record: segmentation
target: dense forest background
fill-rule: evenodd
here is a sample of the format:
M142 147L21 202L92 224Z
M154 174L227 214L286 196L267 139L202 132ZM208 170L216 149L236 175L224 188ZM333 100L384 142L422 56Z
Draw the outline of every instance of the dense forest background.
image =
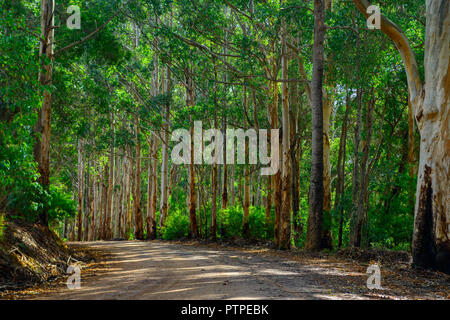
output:
M52 7L52 1L1 1L0 35L0 228L5 219L47 222L60 236L69 240L183 238L272 240L278 248L300 247L326 249L360 247L411 250L413 232L420 137L409 100L408 81L404 64L394 42L380 30L368 28L366 19L351 1L257 0L196 0L192 1L138 0L55 1L54 14L45 14L42 4ZM191 130L195 121L202 121L203 128L280 129L280 171L272 176L260 176L259 165L174 165L169 154L177 142L170 139L173 130L181 128ZM409 40L417 61L418 73L424 79L425 19L425 2L418 0L380 0L378 4L383 15L395 22ZM50 139L48 182L38 163L44 135ZM66 24L69 4L80 6L81 29L69 29ZM308 239L315 231L314 220L319 224L319 242ZM317 199L321 202L320 215L316 215ZM47 120L50 132L40 127ZM318 30L323 30L323 47ZM318 2L323 10L321 23ZM46 107L48 118L41 119Z

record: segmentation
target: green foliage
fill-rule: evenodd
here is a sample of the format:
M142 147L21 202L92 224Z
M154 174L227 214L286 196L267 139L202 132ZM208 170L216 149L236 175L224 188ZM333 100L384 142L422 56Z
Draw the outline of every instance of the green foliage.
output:
M161 233L163 240L172 240L177 239L184 238L188 236L189 228L189 217L185 214L178 210L177 211L171 212L168 216L166 220L165 224L162 228Z
M239 205L231 206L226 209L218 211L217 219L218 229L220 236L225 239L242 237L243 213L243 208ZM251 239L266 239L271 237L273 233L273 223L271 223L267 226L265 222L265 207L255 207L251 206L249 213L249 226ZM272 221L274 220L272 216Z
M249 218L250 237L253 239L268 239L272 237L274 227L273 223L266 225L265 207L250 207ZM273 221L273 219L270 220Z
M6 224L5 215L3 212L1 215L0 213L0 242L3 241L4 241L4 233L6 228Z
M228 238L241 237L242 233L243 214L242 207L238 206L231 206L227 208L219 210L217 216L217 221L218 229L219 233L222 238Z
M9 201L8 209L15 218L23 218L28 221L32 222L36 221L45 208L48 212L49 222L57 220L62 221L63 217L72 218L76 216L76 202L71 199L71 195L63 191L52 185L49 192L43 190L41 184L34 182L27 185L22 185L20 189L15 190L8 195Z
M50 190L49 201L49 210L48 208L49 221L57 220L62 221L64 217L71 218L75 217L76 213L76 201L71 199L71 195L55 188L52 186Z
M278 2L259 1L250 6L246 1L229 1L240 11L252 17L251 23L245 19L236 23L235 10L224 10L228 5L220 1L148 1L127 3L127 14L119 14L91 39L55 56L51 84L40 85L38 76L41 60L38 56L40 26L39 1L17 1L5 0L0 2L0 211L11 217L34 221L45 209L54 225L75 216L76 205L69 193L77 193L77 142L82 137L86 142L82 152L90 179L85 197L91 196L90 184L96 180L105 184L105 168L118 168L107 159L112 145L121 165L119 179L124 172L123 155L134 158L137 139L141 142L142 164L141 191L144 196L147 189L145 168L148 164L150 135L159 133L166 122L165 107L170 104L170 130L189 128L194 120L202 120L204 129L219 127L225 118L228 127L269 128L266 106L274 102L266 89L271 84L267 76L271 61L279 61L281 52L279 37L281 16L288 23L289 43L300 49L294 55L302 58L307 78L311 78L313 64L311 60L314 18L310 10L314 6L298 0L289 1L290 10L281 10ZM381 32L367 31L365 18L352 5L336 2L326 15L327 35L325 50L328 60L324 88L333 102L333 115L330 124L330 154L331 176L335 178L345 109L349 107L346 139L343 199L336 211L333 207L337 180L333 178L331 221L325 213L324 228L332 228L333 246L337 248L341 207L343 211L342 246L347 246L350 233L350 218L354 205L352 200L353 170L361 166L362 149L359 145L359 160L355 161L356 90L362 91L361 146L367 135L367 106L372 98L376 100L369 152L367 215L369 223L363 236L365 245L394 249L407 248L412 238L415 177L408 176L406 141L408 137L408 94L404 69L396 48ZM117 0L61 0L56 3L56 49L83 38L109 18L123 3ZM290 106L298 130L293 148L299 150L299 221L303 226L303 233L294 235L296 248L305 244L311 165L311 113L302 82L289 82ZM383 12L404 30L417 56L419 72L423 74L424 1L388 1L383 2ZM36 121L44 90L52 92L51 161L51 189L45 191L37 182L39 177L33 155ZM188 167L179 165L171 174L170 212L164 228L157 228L158 235L165 239L183 238L188 234L189 220L186 212L189 182ZM211 218L211 202L207 194L211 187L211 166L196 166L197 185L203 200L196 218L203 223L201 234L207 238ZM242 237L243 210L240 204L217 211L217 233L222 238ZM270 225L266 225L264 207L251 207L249 219L251 239L273 239L274 208ZM82 7L82 30L70 30L65 27L65 9L69 3ZM154 62L158 62L157 79L162 90L169 63L172 80L168 92L154 88ZM186 106L186 82L188 73L192 75L195 91L193 105ZM267 182L252 174L251 195L256 194L256 187L265 197ZM291 57L289 63L289 79L300 79L298 60ZM225 36L229 45L226 56L221 54ZM160 175L161 143L157 153L158 162L156 170ZM244 85L247 89L247 110L243 109ZM235 166L234 178L242 176L242 168ZM134 239L133 230L127 230L127 239ZM136 140L136 122L141 129ZM139 36L138 44L134 42L137 28ZM168 25L169 11L174 24ZM169 141L169 151L175 145L174 141ZM256 89L254 98L249 88ZM239 184L235 181L235 194Z

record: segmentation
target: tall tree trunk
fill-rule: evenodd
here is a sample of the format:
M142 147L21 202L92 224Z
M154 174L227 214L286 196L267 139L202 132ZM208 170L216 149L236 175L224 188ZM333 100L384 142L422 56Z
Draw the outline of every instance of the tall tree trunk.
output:
M358 232L356 231L358 227L356 226L357 222L358 207L359 195L358 191L360 186L359 173L359 148L361 135L360 130L361 123L362 103L363 93L362 89L357 89L357 116L355 131L354 140L354 154L353 165L352 188L352 208L350 226L350 246L353 247L357 246L358 241L357 236Z
M282 188L281 183L281 174L280 169L276 174L272 175L273 199L275 212L274 231L274 243L278 248L279 244L280 220ZM272 93L272 102L270 108L270 121L272 129L278 129L278 116L277 112L278 108L278 84L276 80L271 81ZM278 72L277 63L276 58L275 60L275 53L272 59L272 77L275 79ZM272 43L272 51L275 52L275 43ZM280 155L280 159L282 159L282 149L279 150ZM282 135L280 135L279 139L282 140Z
M161 228L163 226L167 217L168 211L168 169L169 161L168 157L169 129L170 103L169 97L165 106L165 118L162 135L163 135L162 152L161 180L161 191L160 214L160 219L159 223ZM165 84L163 93L170 96L170 83L171 79L170 68L166 66L166 75Z
M104 197L102 222L101 229L102 227L101 235L101 239L104 240L106 239L106 219L108 208L108 188L104 181L103 183L103 187ZM108 165L106 165L105 174L105 180L109 175L109 169Z
M157 205L157 179L158 161L157 157L158 149L158 138L153 133L149 140L150 145L149 156L150 154L149 175L149 182L151 185L151 189L148 190L149 205L148 209L147 234L147 239L151 240L156 239L157 235L156 207ZM157 96L159 93L159 57L156 53L153 58L154 69L152 73L151 84L152 96ZM168 120L168 112L166 112L166 116Z
M68 226L67 222L67 218L65 216L64 218L63 233L63 239L67 239Z
M152 175L152 159L153 149L152 151L153 144L153 140L151 135L147 140L148 140L149 150L149 155L147 171L147 193L146 216L146 238L147 240L151 240L153 223L151 211L151 207L152 189L153 188L152 183L153 182Z
M281 33L281 42L282 52L281 56L282 66L282 118L282 151L281 178L282 188L281 205L280 218L279 249L289 249L291 246L291 192L290 147L290 131L289 108L289 92L287 80L288 80L288 63L287 40L286 22L284 17L282 18Z
M301 143L302 143L301 139L296 136L300 134L296 121L298 117L298 107L294 109L291 107L290 113L290 125L291 133L290 131L291 141L290 159L291 165L291 193L292 203L293 221L294 243L297 243L302 233L302 224L300 219L299 208L300 201L299 196L299 179L298 179L300 171L299 165L299 161L298 157ZM299 100L298 93L298 89L297 85L293 85L290 94L291 106L294 106L295 105L294 100Z
M330 150L330 143L329 139L330 133L330 118L332 109L333 101L333 97L326 94L324 95L323 112L323 162L324 166L323 181L324 186L323 209L322 243L321 246L323 248L332 249L332 238L331 229L332 225L331 208L331 173Z
M265 220L266 232L268 236L271 232L270 228L272 221L271 208L272 210L272 197L273 199L272 192L272 176L267 176L266 179L267 183L266 184L267 188L267 192L265 210Z
M157 235L157 221L156 217L157 199L157 170L158 165L157 156L158 144L158 140L156 136L154 136L153 154L152 177L153 181L152 186L151 211L151 215L153 223L152 224L151 235L149 236L153 239L156 239Z
M92 213L92 194L90 179L91 181L90 170L90 161L85 159L84 162L87 164L86 177L85 195L86 201L84 219L84 227L83 240L88 242L89 238L89 220L90 216ZM84 153L84 158L86 157Z
M267 189L266 194L267 192L265 207L265 220L266 236L269 237L272 232L271 227L272 221L272 217L271 213L273 200L273 191L272 186L273 176L266 176L266 185ZM267 110L268 120L272 128L272 103L269 102L267 105ZM270 144L271 138L270 133L272 133L268 129L267 142L268 149L271 148ZM272 86L270 82L267 91L267 95L271 95L271 88ZM241 180L239 178L239 183ZM239 189L240 190L240 186Z
M132 229L132 220L131 222L132 215L132 211L131 194L134 193L134 182L133 184L134 177L133 170L131 146L127 144L126 148L127 152L127 156L129 160L128 175L128 179L127 206L126 217L126 222L124 225L126 238L129 239L129 234L131 233Z
M113 219L111 224L112 226L113 234L113 238L118 237L119 235L119 217L121 205L120 200L120 192L122 188L122 184L119 182L121 181L120 176L121 169L123 164L119 155L116 155L116 161L115 159L116 167L115 165L114 190L114 202Z
M218 180L217 182L218 172L218 165L214 163L212 170L212 175L211 180L212 188L211 209L211 228L210 226L211 237L215 242L217 237L217 235L216 237L217 227L217 188Z
M324 20L324 0L314 0L314 15L315 19L314 30L313 61L313 68L311 86L312 114L312 130L311 165L309 211L307 230L307 234L305 248L312 250L319 250L321 246L323 207L323 197L324 193L323 186L323 170L324 166L323 161L323 101L322 97L323 81L324 48L323 47L325 31Z
M350 95L351 94L347 93L345 112L341 130L339 149L338 155L337 172L337 182L335 198L334 207L335 212L339 212L338 248L342 247L343 228L344 216L344 201L343 203L344 185L346 150L347 128L348 119L350 110Z
M365 211L368 188L367 165L369 157L371 139L372 123L372 116L375 102L374 98L368 103L367 108L365 119L365 132L364 139L362 142L362 156L360 168L360 183L358 199L356 222L355 227L353 231L354 233L352 241L352 247L361 247L363 244L363 229L366 222L366 213Z
M189 186L190 184L189 193L189 205L190 227L190 233L193 238L198 238L198 230L196 212L196 205L197 201L196 197L195 178L194 151L194 127L193 122L191 116L191 130L190 128L191 144L189 170ZM187 74L186 80L187 84L186 91L186 104L188 108L193 106L195 102L194 97L194 88L191 75ZM226 184L225 182L224 188Z
M211 239L216 242L217 239L217 205L218 185L219 181L218 180L219 174L220 176L218 163L220 159L217 159L213 165L211 176L211 186L212 190L211 205L211 219L210 224ZM218 108L217 89L217 70L216 65L214 60L214 82L213 86L214 100L214 104L216 110ZM214 124L217 129L218 126L217 115L215 111L214 116Z
M119 205L118 210L119 210L117 220L117 230L118 236L121 240L122 239L124 238L123 229L123 218L125 206L124 197L126 190L126 183L127 161L126 156L122 156L122 173L120 187ZM122 151L125 153L125 150Z
M250 239L249 217L250 199L250 171L249 164L244 166L244 184L243 207L243 218L242 233L244 238L248 240ZM247 110L247 93L246 88L244 85L243 98L243 106L244 110ZM244 145L245 159L247 159L249 155L249 142L245 138Z
M114 114L112 113L110 114L111 132L111 137L109 159L109 166L108 185L107 209L104 224L105 222L105 232L104 236L105 240L111 240L113 236L112 235L112 230L111 226L112 224L113 204L114 182L114 166L115 168L114 159L114 137L115 127Z
M450 23L450 3L445 0L426 1L427 15L425 49L425 82L421 98L424 94L423 100L417 103L415 109L418 126L421 136L419 170L416 197L414 232L412 245L413 261L415 265L429 267L436 267L440 270L450 274L450 157L450 107L450 68L449 61L450 49L448 45L450 41L450 31L448 27Z
M126 239L126 219L128 210L128 206L129 184L129 159L127 155L127 149L125 146L124 151L124 164L123 171L124 169L123 180L123 192L122 207L122 211L121 228L120 230L121 238Z
M227 185L228 181L227 174L227 167L226 160L227 156L226 141L226 118L227 96L227 84L228 78L226 72L223 72L223 89L224 93L222 111L222 128L223 142L224 140L223 147L223 168L222 191L222 199L221 208L226 209L228 205L228 190ZM223 52L226 62L228 53L228 38L227 31L224 31L223 39L224 39ZM227 16L227 6L224 9L224 15Z
M230 195L230 202L231 206L234 206L235 204L235 190L234 186L235 180L234 178L235 174L235 165L232 165L231 167L231 171L229 180L230 186L229 185Z
M143 221L141 207L141 154L140 147L141 149L139 123L139 118L136 114L135 121L135 127L136 149L136 157L135 180L135 189L133 200L134 204L135 222L135 239L140 240L144 240L143 229Z
M107 199L103 197L104 193L105 186L104 182L106 169L106 163L102 170L100 179L99 184L99 198L100 202L99 209L99 214L98 235L98 239L103 239L103 226L104 212L103 208L105 207L104 203Z
M84 183L84 174L83 151L83 146L84 142L82 137L78 141L78 226L77 241L81 241L82 239L82 222L83 213Z
M202 202L201 195L201 191L200 191L202 183L201 178L202 177L200 173L198 173L199 181L198 186L196 189L196 215L198 212L198 222L199 238L202 238L203 236L203 224L201 210L201 200Z
M43 102L38 114L38 118L35 130L36 141L34 147L34 157L37 164L39 175L38 181L45 191L49 191L50 181L50 139L51 117L51 94L48 89L43 91ZM52 83L52 71L54 35L54 20L55 4L54 0L41 0L41 39L45 40L40 42L40 48L39 55L41 59L41 64L39 72L39 80L40 84L45 86L50 87ZM40 223L47 226L48 224L48 209L45 205L43 211L39 218Z
M245 239L250 239L249 217L250 197L250 174L249 165L245 165L244 170L244 186L243 207L243 223L242 232ZM248 150L247 141L245 146L246 150Z

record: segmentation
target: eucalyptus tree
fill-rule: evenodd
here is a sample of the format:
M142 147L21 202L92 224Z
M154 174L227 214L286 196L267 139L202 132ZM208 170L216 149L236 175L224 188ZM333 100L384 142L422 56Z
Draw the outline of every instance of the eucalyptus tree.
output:
M450 32L448 26L450 22L450 3L445 0L426 0L426 23L424 64L425 68L425 83L421 80L416 57L405 34L399 27L385 16L381 15L380 29L394 42L398 49L406 71L410 104L421 136L419 168L416 196L414 231L412 245L413 261L415 265L425 267L437 267L445 271L450 263L450 232L449 223L450 219L448 206L449 174L448 132L449 116L450 112L448 100L449 92L448 78ZM368 16L367 10L370 5L367 0L354 0L353 2L363 15Z

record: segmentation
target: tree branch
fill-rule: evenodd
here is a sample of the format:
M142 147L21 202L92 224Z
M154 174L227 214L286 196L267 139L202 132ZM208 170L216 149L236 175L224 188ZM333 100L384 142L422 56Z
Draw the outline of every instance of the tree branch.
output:
M413 108L413 113L416 113L415 107L417 106L416 99L420 98L422 91L422 84L418 70L417 62L413 51L407 38L403 32L398 26L383 15L381 15L381 29L395 44L400 53L402 59L405 66L407 76L409 93ZM354 3L358 10L367 18L370 17L366 10L371 4L366 0L353 0Z
M90 39L91 38L100 31L105 28L108 23L119 14L122 9L123 8L120 8L104 23L99 27L83 38L64 47L56 51L53 55L53 57L54 57L60 53L78 45Z

